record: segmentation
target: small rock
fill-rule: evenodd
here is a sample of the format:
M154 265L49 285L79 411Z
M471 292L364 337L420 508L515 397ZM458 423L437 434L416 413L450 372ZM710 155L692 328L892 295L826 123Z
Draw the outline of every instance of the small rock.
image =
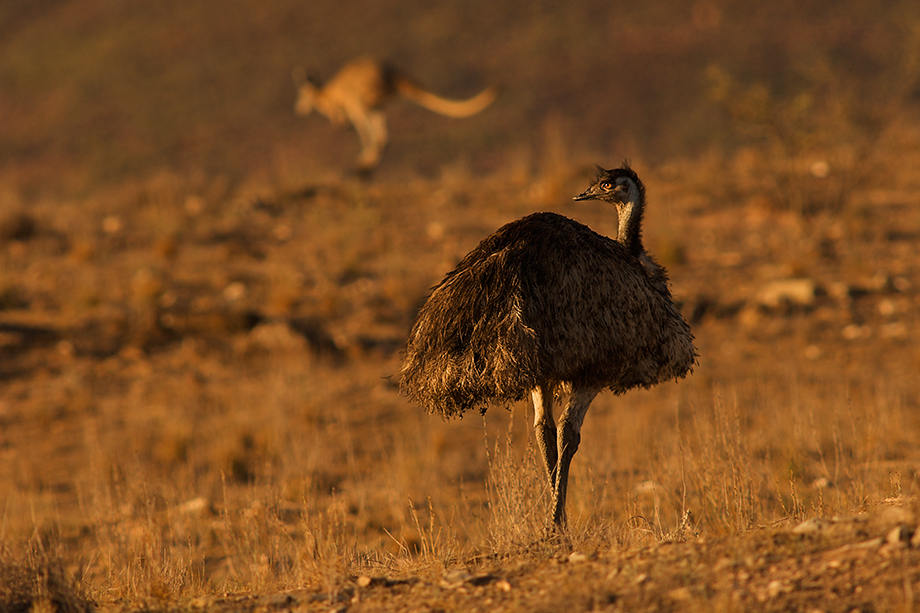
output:
M877 271L875 275L869 280L868 285L869 289L878 292L887 291L892 288L892 282L889 275L882 271Z
M910 529L905 526L900 526L891 530L886 537L886 543L891 544L906 543L910 541L912 536Z
M811 518L793 528L792 532L796 534L815 534L826 530L829 525L828 521L818 518Z
M868 337L871 333L871 329L867 326L861 326L857 324L851 324L845 327L844 327L841 333L843 338L846 340L855 340L864 337Z
M433 221L427 225L426 229L426 233L428 237L434 240L442 239L445 233L445 229L443 224L439 222Z
M362 575L357 578L356 582L359 587L366 587L370 586L373 581L371 577L366 575Z
M471 574L463 570L455 570L447 572L442 576L441 585L443 587L451 589L455 589L460 587L467 581L472 578Z
M814 304L816 296L816 285L812 279L779 279L766 284L761 290L758 296L759 302L765 306L775 308L787 303L802 306L810 306Z
M198 497L185 502L179 505L179 510L184 513L193 514L202 514L210 510L211 506L207 498L203 497Z
M783 584L780 580L772 580L767 586L767 593L770 598L774 598L787 590Z
M831 171L830 166L826 160L817 160L812 163L810 167L810 171L813 177L821 179L828 177Z
M886 298L879 301L877 305L878 313L884 317L890 317L897 313L898 308L895 302L890 299Z
M572 552L568 557L568 561L573 564L578 563L586 562L589 560L588 556L583 553L579 552Z
M102 220L102 227L104 232L108 234L114 234L119 232L123 226L121 219L116 215L109 215Z
M245 297L248 291L247 286L243 283L238 281L228 284L223 290L222 295L228 302L235 302Z
M692 595L690 589L687 587L682 587L680 588L672 589L667 594L669 598L675 601L688 601L692 599Z
M713 568L716 572L720 572L726 569L728 569L734 566L735 562L732 558L726 557L721 557L714 564Z

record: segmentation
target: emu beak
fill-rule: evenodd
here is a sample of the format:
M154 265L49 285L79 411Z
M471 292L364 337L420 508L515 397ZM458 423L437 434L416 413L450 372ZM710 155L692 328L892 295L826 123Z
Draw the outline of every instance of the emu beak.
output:
M592 193L590 189L589 189L574 197L573 200L577 201L591 199L595 197L595 193Z

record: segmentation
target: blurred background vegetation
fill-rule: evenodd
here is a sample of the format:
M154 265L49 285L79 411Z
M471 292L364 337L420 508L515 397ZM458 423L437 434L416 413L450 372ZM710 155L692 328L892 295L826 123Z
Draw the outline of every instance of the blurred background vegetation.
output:
M476 120L448 121L424 111L396 110L389 119L393 140L380 172L395 176L436 176L442 165L460 162L477 174L503 172L510 162L540 171L533 153L554 137L566 153L612 164L624 156L659 161L711 153L725 154L755 143L793 155L830 144L852 146L851 155L864 156L893 124L915 120L920 100L920 4L912 0L783 0L755 5L742 0L512 1L353 0L334 2L216 0L125 2L106 0L5 0L0 9L0 192L25 204L43 194L84 194L100 185L147 177L163 171L223 178L232 186L246 180L288 181L324 170L348 168L358 146L353 134L344 139L321 118L298 118L292 113L295 91L289 74L295 64L324 80L346 61L362 53L388 58L437 93L461 97L497 82L504 90L499 102Z

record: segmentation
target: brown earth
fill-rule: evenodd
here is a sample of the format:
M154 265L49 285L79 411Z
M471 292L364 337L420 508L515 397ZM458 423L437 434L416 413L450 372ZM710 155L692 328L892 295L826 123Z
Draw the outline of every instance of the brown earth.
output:
M918 266L913 247L920 228L911 185L898 192L866 188L845 201L843 212L803 215L749 191L740 207L707 197L686 168L637 166L649 189L647 243L670 269L676 295L693 324L702 360L692 377L681 383L596 401L573 472L570 540L546 539L542 532L543 477L533 459L524 405L489 412L485 424L473 417L450 423L426 416L399 396L393 376L410 319L428 287L488 230L538 207L558 210L610 233L616 221L600 206L560 200L549 208L533 200L543 185L494 180L325 185L306 191L209 202L166 183L73 205L57 204L4 218L7 307L1 313L4 524L10 560L56 560L102 608L254 610L315 609L652 609L881 610L909 604L918 576L914 549L917 415L916 348ZM829 521L824 529L800 534L793 529L811 516ZM592 172L576 168L566 184L577 194ZM744 184L717 186L744 194Z

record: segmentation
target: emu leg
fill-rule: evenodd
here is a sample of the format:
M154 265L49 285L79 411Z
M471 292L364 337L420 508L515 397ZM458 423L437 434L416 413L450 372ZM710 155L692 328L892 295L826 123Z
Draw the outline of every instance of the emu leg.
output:
M560 418L557 428L558 455L557 475L553 497L552 520L557 527L564 527L566 522L566 500L568 476L571 461L580 443L580 429L589 406L600 390L592 388L573 389L567 405Z
M556 486L557 444L556 428L553 417L552 408L552 391L539 386L532 391L532 397L535 413L534 426L537 445L543 458L550 484L551 490L555 491Z

